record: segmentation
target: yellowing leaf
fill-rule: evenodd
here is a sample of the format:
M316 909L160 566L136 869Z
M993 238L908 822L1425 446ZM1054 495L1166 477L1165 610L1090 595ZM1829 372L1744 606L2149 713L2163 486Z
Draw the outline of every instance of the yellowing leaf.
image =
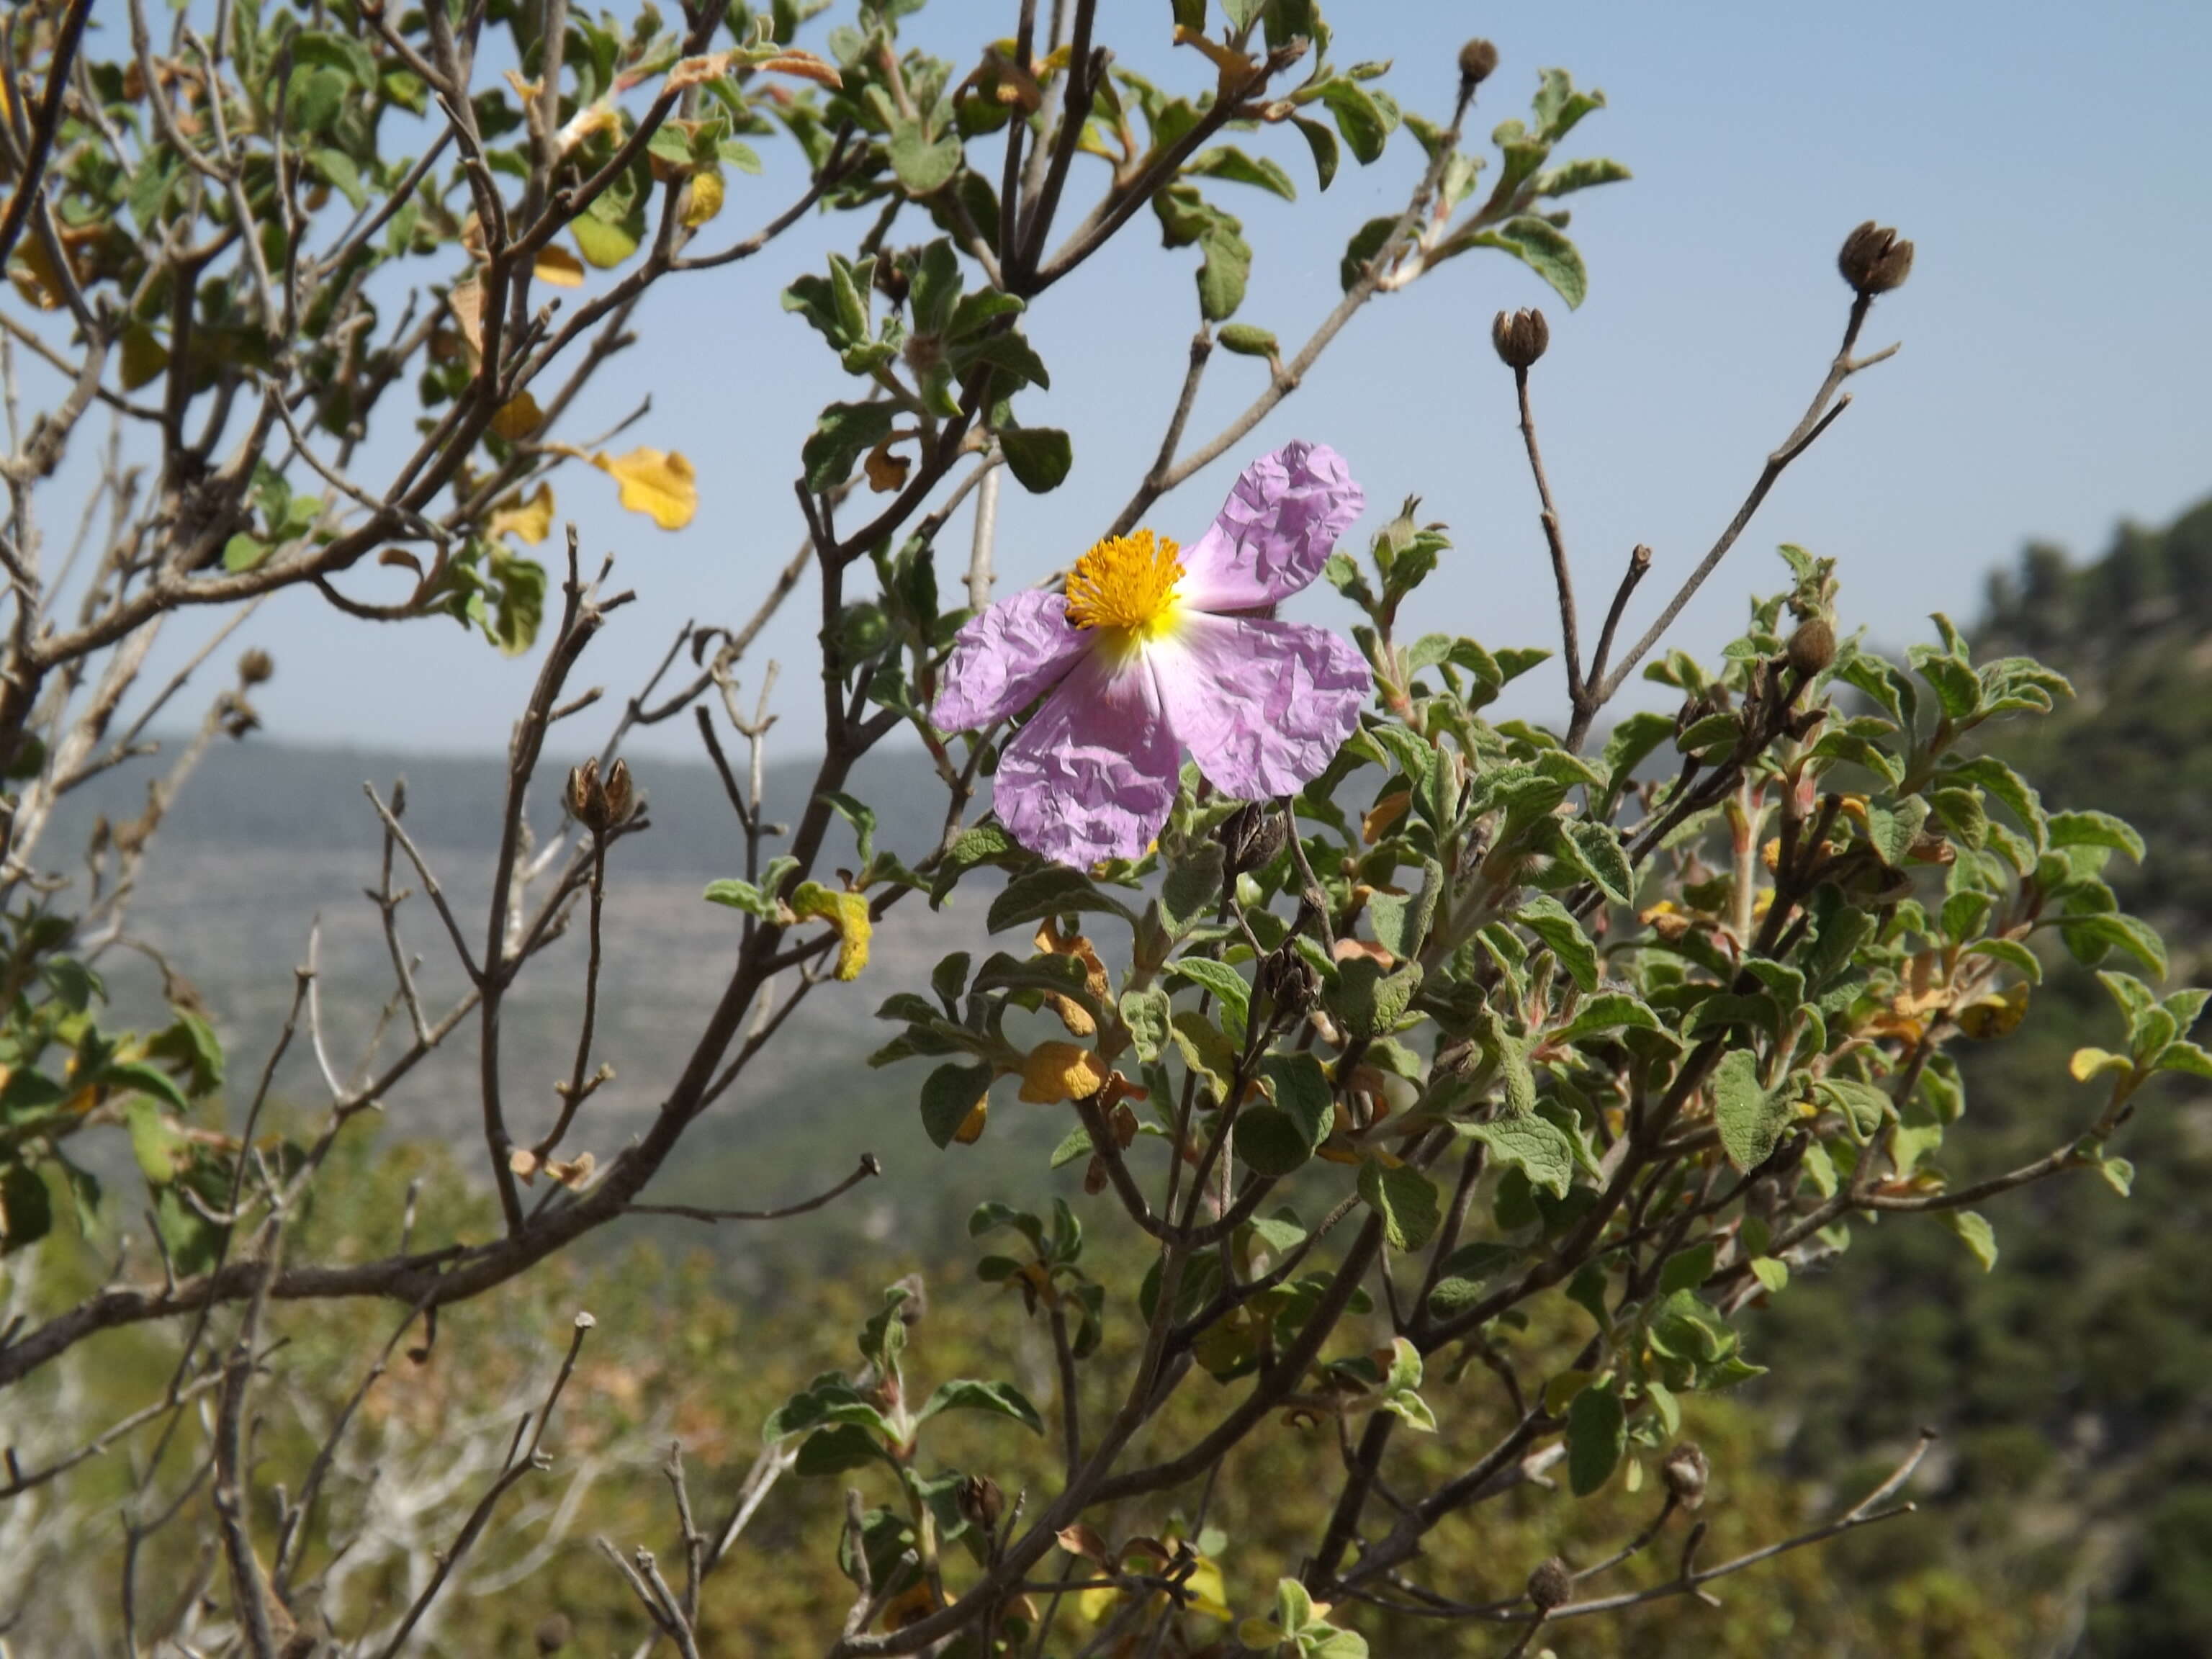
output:
M537 489L526 498L514 499L494 510L485 528L492 537L511 534L532 545L544 543L550 533L554 511L554 498L550 484L541 482Z
M714 218L721 210L724 201L724 181L718 172L702 171L691 178L682 215L682 222L687 228L696 228Z
M560 246L549 245L539 250L534 262L533 273L537 280L554 286L574 287L581 285L585 275L583 264L576 257Z
M2003 992L1979 998L1959 1010L1956 1018L1962 1032L1971 1039L1987 1040L2005 1036L2019 1026L2027 1008L2031 988L2025 981L2015 983Z
M495 412L490 423L492 431L500 437L509 441L519 441L537 431L544 421L543 412L532 393L526 390L520 392Z
M978 1101L955 1132L953 1139L957 1144L971 1145L980 1139L986 1127L989 1103L987 1097Z
M483 295L480 283L472 276L452 289L447 297L447 307L458 323L471 352L480 356L482 353Z
M170 355L149 327L136 321L126 327L121 340L121 380L125 391L137 391L158 377L167 366Z
M1018 1099L1027 1103L1050 1103L1086 1097L1097 1093L1108 1080L1108 1069L1094 1052L1072 1042L1050 1041L1038 1044L1024 1060Z
M617 267L636 252L639 241L627 228L586 215L574 220L570 228L585 263L601 270Z
M802 883L791 898L790 907L795 917L814 917L826 921L838 933L840 942L834 976L840 981L855 980L867 964L873 925L865 894L831 889L817 883Z
M875 493L895 493L904 486L911 465L908 458L892 455L889 439L870 451L865 459L864 468L872 490Z
M621 457L611 457L603 452L592 457L592 464L616 478L620 485L620 501L625 508L647 514L663 530L678 530L690 524L697 508L696 474L691 464L679 453L639 447Z
M40 239L26 234L18 245L15 258L8 273L15 287L30 304L41 310L54 310L63 306L68 289Z
M2128 1057L2093 1047L2085 1047L2075 1051L2070 1058L2069 1067L2069 1074L2077 1081L2087 1082L2106 1072L2130 1070L2132 1063Z
M1218 1564L1201 1557L1183 1582L1189 1596L1187 1605L1190 1611L1222 1622L1229 1622L1235 1616L1225 1602L1225 1587Z

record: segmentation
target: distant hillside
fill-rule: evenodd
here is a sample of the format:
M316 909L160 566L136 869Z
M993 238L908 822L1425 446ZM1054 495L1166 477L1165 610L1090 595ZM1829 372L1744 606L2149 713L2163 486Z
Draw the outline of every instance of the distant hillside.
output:
M239 742L220 741L187 784L161 831L164 848L216 849L356 850L373 856L380 842L377 820L362 794L363 782L374 782L387 799L395 777L407 778L409 830L422 846L472 849L494 843L505 790L505 757L413 756L387 750L299 746L252 737ZM637 871L732 873L743 848L738 824L719 780L703 758L696 762L650 758L632 763L651 811L652 831L623 844L623 862ZM851 791L877 805L884 844L915 854L933 843L941 823L944 792L927 757L912 749L886 750L870 756L859 769ZM65 801L42 855L62 866L96 813L122 820L143 811L146 784L163 762L156 756L104 774ZM815 770L812 759L773 761L764 770L769 817L790 823L804 809ZM558 795L570 766L586 757L553 746L534 781L529 820L541 835L561 824ZM850 860L852 842L841 826L830 842L834 862Z

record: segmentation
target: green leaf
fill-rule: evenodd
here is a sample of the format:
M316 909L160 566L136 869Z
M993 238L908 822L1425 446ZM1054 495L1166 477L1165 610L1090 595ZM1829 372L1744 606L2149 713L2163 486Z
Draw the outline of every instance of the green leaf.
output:
M949 134L932 141L919 121L902 119L894 123L886 146L887 154L900 184L914 197L929 196L950 181L959 170L963 151L957 137Z
M1170 1041L1172 1011L1167 994L1156 985L1121 994L1118 1006L1122 1021L1129 1031L1138 1058L1147 1064L1158 1059Z
M1362 1164L1358 1184L1361 1198L1382 1218L1389 1247L1401 1253L1420 1249L1434 1234L1441 1218L1436 1188L1419 1171L1402 1164L1391 1167L1370 1158Z
M1486 1144L1497 1159L1521 1171L1533 1186L1549 1191L1556 1198L1565 1198L1571 1186L1577 1162L1572 1143L1562 1130L1541 1116L1533 1115L1503 1118L1483 1123L1460 1123L1454 1126L1462 1134Z
M879 1459L890 1462L890 1456L876 1437L858 1424L841 1424L816 1431L803 1443L793 1465L793 1473L805 1477L827 1477L860 1468Z
M993 933L1050 917L1085 911L1113 911L1127 917L1126 908L1101 892L1082 872L1061 865L1045 865L1015 878L994 899L987 915L987 929Z
M1056 488L1066 479L1072 467L1072 442L1066 431L1050 428L1011 427L1000 429L999 441L1007 465L1018 482L1031 493L1046 493Z
M2048 823L2048 844L2054 848L2077 846L2103 847L2124 852L2135 862L2141 864L2145 857L2145 844L2141 835L2122 819L2100 811L2064 811L2051 815Z
M1756 1056L1745 1049L1735 1049L1724 1055L1714 1073L1711 1085L1714 1115L1724 1150L1737 1170L1747 1171L1764 1163L1771 1155L1793 1111L1786 1092L1769 1091L1759 1082Z
M1290 176L1279 164L1267 157L1253 157L1232 146L1224 145L1205 151L1183 165L1182 175L1206 175L1266 190L1286 200L1295 200L1297 192Z
M1992 1226L1982 1214L1972 1211L1948 1211L1941 1213L1945 1224L1965 1243L1985 1272L1993 1270L1998 1259L1998 1247Z
M1571 1488L1577 1497L1587 1497L1606 1486L1618 1466L1626 1449L1626 1419L1624 1406L1610 1383L1589 1385L1577 1394L1568 1409L1565 1435Z
M1335 135L1327 125L1309 118L1292 116L1292 123L1306 141L1311 152L1316 172L1318 188L1325 191L1333 181L1340 164L1340 150Z
M0 1255L5 1255L35 1243L51 1231L52 1220L52 1198L47 1186L38 1171L23 1164L12 1162L0 1167Z
M987 1063L967 1065L950 1061L933 1071L922 1087L921 1109L925 1129L933 1145L943 1150L951 1145L955 1135L988 1092L994 1077L993 1066Z
M1475 243L1512 253L1550 284L1571 309L1578 307L1587 295L1587 270L1575 245L1564 233L1542 218L1525 216L1508 221L1492 232L1481 233L1473 239Z
M917 1425L948 1410L977 1410L1012 1419L1042 1436L1044 1424L1036 1408L1013 1384L1002 1382L960 1379L943 1382L934 1391L916 1418Z
M1250 246L1238 233L1223 228L1208 232L1199 241L1204 257L1196 277L1201 316L1207 321L1219 322L1233 315L1242 305L1249 283L1252 260Z
M2070 952L2087 964L2094 964L2115 947L2127 951L2162 979L2169 970L2166 947L2155 930L2140 919L2113 912L2102 912L2064 920L2061 933Z
M1237 1118L1236 1146L1238 1156L1259 1174L1282 1176L1305 1164L1327 1137L1334 1125L1334 1098L1329 1081L1313 1055L1302 1054L1267 1055L1259 1071L1272 1090L1272 1102L1248 1106Z
M1654 1030L1661 1029L1659 1019L1649 1006L1632 994L1620 992L1607 992L1586 998L1579 1004L1571 1022L1553 1034L1556 1041L1571 1042L1599 1033L1624 1029Z
M893 428L895 409L889 402L834 403L822 411L815 429L801 448L806 486L818 494L849 479L860 457L888 436Z
M1248 1022L1250 986L1232 967L1212 958L1186 957L1170 963L1167 973L1212 993L1234 1018L1235 1025L1240 1029Z
M1595 990L1598 979L1596 950L1571 912L1558 899L1541 894L1517 910L1513 919L1549 945L1562 966L1582 990L1587 993Z
M1263 358L1273 358L1279 351L1279 341L1272 331L1251 324L1230 324L1220 329L1215 336L1216 342L1224 349L1233 354Z
M1347 147L1363 167L1374 161L1382 155L1393 124L1381 106L1356 82L1339 76L1322 82L1319 92Z
M569 222L569 228L585 262L597 269L610 269L618 266L637 252L639 239L625 224L610 222L587 213L577 216Z
M708 884L702 895L706 901L738 909L765 920L775 920L778 911L778 902L749 883L733 878L722 878Z
M1436 860L1423 860L1421 885L1411 895L1372 894L1367 908L1377 941L1395 957L1415 957L1427 935L1444 879L1442 866Z
M128 1101L123 1109L134 1154L143 1176L151 1186L165 1186L191 1166L191 1145L155 1101L142 1096Z
M2014 968L2032 984L2040 984L2044 975L2041 961L2028 946L2021 941L2008 939L1988 939L1977 941L1966 947L1963 954L1986 957Z

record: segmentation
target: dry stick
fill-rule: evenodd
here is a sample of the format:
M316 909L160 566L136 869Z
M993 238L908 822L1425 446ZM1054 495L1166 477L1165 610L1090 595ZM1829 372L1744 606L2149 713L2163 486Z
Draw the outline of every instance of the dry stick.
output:
M1266 391L1210 441L1177 463L1164 468L1157 462L1108 531L1109 535L1127 534L1155 501L1231 448L1297 387L1339 332L1379 290L1391 263L1401 254L1452 158L1474 94L1474 88L1463 82L1453 118L1437 145L1434 155L1395 224L1356 281L1290 362L1275 367ZM1186 416L1200 366L1194 362L1178 405L1178 418Z
M1519 413L1519 427L1540 504L1540 520L1548 548L1555 580L1570 701L1577 716L1583 713L1588 696L1581 661L1577 612L1571 574L1560 520L1540 456L1528 390L1529 369L1526 364L1516 364L1513 369Z
M58 27L50 65L47 84L4 216L0 216L0 267L10 258L34 203L43 196L44 171L61 119L70 67L92 10L91 0L74 0Z
M1610 700L1638 664L1654 647L1694 594L1729 552L1782 473L1850 404L1849 394L1838 396L1844 381L1853 374L1887 359L1899 349L1894 344L1858 360L1850 356L1873 301L1870 295L1856 295L1853 301L1842 343L1804 416L1782 444L1769 454L1754 484L1719 538L1648 629L1603 680L1594 679L1589 690L1592 713ZM1589 719L1578 717L1570 732L1570 747L1577 747L1588 731ZM1625 583L1632 586L1643 574L1632 566ZM1626 603L1626 594L1616 597L1616 607Z
M552 1413L574 1370L586 1335L597 1322L588 1312L579 1312L574 1318L571 1342L546 1398L536 1413L534 1433L530 1413L519 1423L503 1469L470 1514L453 1544L438 1556L438 1567L428 1583L411 1603L388 1643L380 1652L379 1659L394 1659L405 1647L410 1636L454 1570L477 1541L501 1498L526 1474L546 1466L539 1451ZM526 1449L522 1446L525 1434L530 1435Z
M678 1204L627 1204L623 1210L625 1214L673 1216L708 1223L775 1220L808 1212L825 1206L864 1180L882 1175L882 1164L874 1153L863 1153L855 1170L833 1187L811 1198L781 1207L756 1211L712 1208Z

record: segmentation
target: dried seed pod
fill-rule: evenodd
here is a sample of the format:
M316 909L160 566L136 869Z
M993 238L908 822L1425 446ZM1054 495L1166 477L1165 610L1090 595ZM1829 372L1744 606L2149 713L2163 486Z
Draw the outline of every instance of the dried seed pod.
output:
M1247 802L1239 806L1219 827L1215 835L1225 851L1225 872L1231 877L1266 866L1284 847L1287 833L1281 816L1270 803Z
M970 1475L961 1482L956 1494L958 1510L963 1518L988 1533L994 1532L1004 1509L1003 1493L995 1482L988 1476Z
M1848 235L1838 253L1838 268L1845 281L1861 295L1869 296L1893 290L1901 286L1910 275L1915 245L1899 237L1894 228L1880 227L1870 220L1861 224Z
M238 662L237 672L241 684L249 686L264 683L271 678L275 671L273 659L264 649L254 648L243 653Z
M568 787L568 805L572 817L595 833L605 830L612 821L611 806L605 788L600 778L596 759L588 759L570 771Z
M1802 622L1788 640L1784 653L1789 665L1803 679L1809 679L1826 669L1835 661L1837 644L1832 626L1824 618L1815 615Z
M1510 313L1499 311L1493 322L1492 338L1498 357L1508 366L1517 370L1528 369L1545 354L1549 342L1548 325L1541 311L1531 307Z
M1322 988L1319 973L1291 941L1287 941L1263 958L1257 972L1255 989L1270 998L1279 1015L1289 1022L1301 1018L1320 1002Z
M1685 1441L1677 1444L1661 1463L1661 1475L1671 1497L1686 1508L1695 1509L1703 1503L1710 1475L1709 1458L1696 1443Z
M1571 1600L1573 1594L1572 1572L1562 1558L1553 1556L1545 1560L1530 1572L1527 1583L1527 1595L1540 1613L1547 1614Z
M631 776L625 760L617 758L606 776L605 788L611 825L617 825L629 820L635 803Z
M1496 46L1486 39L1474 38L1468 40L1462 46L1457 56L1457 65L1463 82L1471 87L1480 84L1495 71L1499 61L1499 52Z

